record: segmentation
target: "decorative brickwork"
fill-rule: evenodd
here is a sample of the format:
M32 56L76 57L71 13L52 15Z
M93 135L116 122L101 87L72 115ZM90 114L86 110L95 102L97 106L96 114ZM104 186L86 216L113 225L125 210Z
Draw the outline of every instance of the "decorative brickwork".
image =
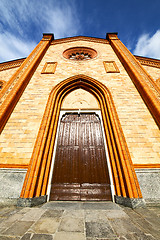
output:
M143 79L145 85L147 83L149 88L151 89L159 100L160 102L160 93L158 89L156 87L153 80L149 77L145 70L143 69L142 68L135 59L134 57L123 44L119 41L116 42L116 43L120 49L124 52L125 52L126 56L130 61L130 63L132 63L135 68L141 76L142 80Z
M105 66L106 73L119 73L120 72L115 62L113 61L105 61L103 62L104 64L104 68Z
M42 39L35 49L32 52L27 59L23 62L21 66L2 90L0 94L0 119L1 123L0 130L1 132L8 118L15 106L28 82L34 71L36 67L49 45L49 43L52 39L52 35L51 34L49 39L47 34L47 39L44 40Z
M160 60L153 59L144 57L135 56L138 61L143 65L149 66L153 67L160 68Z
M125 67L131 77L139 92L143 98L147 106L154 117L155 121L160 128L160 91L154 81L147 73L136 59L131 53L115 35L116 34L108 34L107 37L110 41L113 48L122 62L122 63Z
M25 58L22 58L24 59L20 59L7 62L1 63L0 64L0 71L2 71L13 68L18 67L20 67L23 62L24 62Z
M58 62L48 62L46 63L45 64L45 65L42 71L42 74L54 74L56 69L57 63Z
M24 73L26 71L27 67L29 67L32 61L37 54L40 49L45 45L45 42L41 42L41 43L33 54L30 55L26 60L21 71L17 71L15 75L14 79L10 79L13 80L9 82L6 87L8 89L5 89L5 91L3 95L1 93L0 98L1 96L0 101L0 105L2 104L7 97L8 95L15 85L17 83Z

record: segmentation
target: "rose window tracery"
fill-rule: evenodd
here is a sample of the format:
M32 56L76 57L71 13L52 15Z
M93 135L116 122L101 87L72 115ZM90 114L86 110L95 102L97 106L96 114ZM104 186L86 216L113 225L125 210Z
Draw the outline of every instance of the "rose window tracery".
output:
M63 56L68 59L73 60L79 61L82 60L89 60L97 56L97 52L94 49L85 47L74 47L76 48L71 48L64 51Z

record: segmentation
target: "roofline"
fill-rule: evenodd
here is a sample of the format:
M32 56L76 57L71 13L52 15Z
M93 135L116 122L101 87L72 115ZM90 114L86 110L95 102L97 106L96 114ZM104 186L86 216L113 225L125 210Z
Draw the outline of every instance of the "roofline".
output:
M133 55L137 58L144 58L150 60L160 61L160 59L155 58L147 57L137 55Z
M20 58L7 61L3 62L0 62L0 66L2 64L5 64L16 61L22 61L26 59L28 57L23 57L25 58Z
M91 37L85 36L81 36L82 35L78 36L68 37L65 38L55 39L50 43L53 44L63 43L67 42L78 41L78 40L95 42L103 43L107 44L105 43L109 43L109 41L104 38Z
M155 59L146 57L138 56L134 55L136 59L140 62L141 65L144 65L157 68L160 68L160 60L159 59Z
M56 40L62 40L70 38L86 38L99 39L104 39L106 38L102 38L89 36L78 35L78 37L76 34L75 36L62 38L56 38L58 39L54 38Z
M0 63L0 71L7 70L12 68L19 67L23 62L26 58L19 58L21 59L17 59L4 62Z

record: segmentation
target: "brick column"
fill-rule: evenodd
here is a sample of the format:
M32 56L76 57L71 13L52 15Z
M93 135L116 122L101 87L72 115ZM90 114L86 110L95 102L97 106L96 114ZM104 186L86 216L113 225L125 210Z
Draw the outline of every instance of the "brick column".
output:
M119 58L129 75L144 101L157 124L160 128L160 91L158 87L155 83L154 81L148 74L138 61L132 54L124 45L117 36L117 33L107 33L107 37L106 37L109 41L113 49Z
M43 34L43 38L31 53L25 60L20 67L11 78L2 90L0 94L0 132L2 131L5 125L13 110L20 98L27 85L38 65L44 55L50 44L50 43L53 39L53 34Z

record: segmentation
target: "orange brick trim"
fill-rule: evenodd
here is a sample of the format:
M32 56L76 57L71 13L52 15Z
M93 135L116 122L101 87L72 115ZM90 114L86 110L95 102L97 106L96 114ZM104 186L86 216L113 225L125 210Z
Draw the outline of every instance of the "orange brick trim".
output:
M134 168L137 169L141 169L154 168L160 168L160 164L134 164Z
M156 83L160 89L160 78L156 80Z
M54 74L57 66L57 62L46 62L43 68L41 73L44 74Z
M25 58L21 58L23 59L19 59L15 60L2 63L0 63L0 71L7 70L13 68L20 67L23 62L24 62Z
M104 127L105 135L107 141L112 171L116 195L131 198L142 198L142 196L139 185L130 156L128 149L117 114L112 97L108 89L100 82L84 75L77 75L61 82L55 86L50 94L43 118L41 124L32 155L22 190L21 194L21 198L32 198L46 195L52 158L60 110L63 99L68 93L76 89L81 88L88 91L96 97L100 105Z
M138 61L143 65L149 66L157 68L160 68L160 60L149 58L137 56L135 56Z
M107 38L109 40L112 47L115 52L124 66L131 78L136 87L151 113L157 124L160 128L160 90L157 85L154 81L141 65L138 61L131 53L123 44L118 38L115 34L109 34L108 33Z
M42 38L40 42L32 52L26 59L22 64L21 66L7 83L0 93L0 132L2 131L9 117L17 103L27 85L35 70L46 51L49 46L50 42L52 39L52 34L48 40Z
M14 164L0 164L0 168L4 168L17 169L28 169L28 165Z
M104 66L104 67L106 71L106 73L119 73L120 72L115 62L113 61L105 61L103 62Z

